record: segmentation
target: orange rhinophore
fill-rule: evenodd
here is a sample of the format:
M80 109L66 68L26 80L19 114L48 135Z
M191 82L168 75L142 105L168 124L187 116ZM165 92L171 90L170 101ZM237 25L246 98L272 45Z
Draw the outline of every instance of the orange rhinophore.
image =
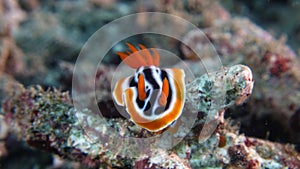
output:
M157 132L161 131L169 126L179 118L183 109L185 101L185 81L184 83L185 74L182 69L170 68L159 68L160 55L156 49L152 48L147 48L143 45L139 44L137 49L134 45L127 43L127 47L131 50L124 53L122 52L117 52L121 59L131 68L136 69L136 73L132 76L120 79L116 84L112 94L115 102L119 105L125 107L132 121L139 126L153 132Z

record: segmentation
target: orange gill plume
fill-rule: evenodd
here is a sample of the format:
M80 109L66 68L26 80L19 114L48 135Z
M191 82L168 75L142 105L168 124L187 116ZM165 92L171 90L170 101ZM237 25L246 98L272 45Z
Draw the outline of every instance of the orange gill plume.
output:
M145 45L140 44L138 45L140 49L139 51L135 46L130 43L126 43L129 48L131 51L132 52L128 51L125 53L121 52L117 52L117 53L122 60L130 67L136 69L142 66L149 66L153 65L155 66L159 66L160 55L159 54L156 49L152 48L149 49L144 46ZM150 53L152 52L152 54ZM150 51L151 49L151 52Z

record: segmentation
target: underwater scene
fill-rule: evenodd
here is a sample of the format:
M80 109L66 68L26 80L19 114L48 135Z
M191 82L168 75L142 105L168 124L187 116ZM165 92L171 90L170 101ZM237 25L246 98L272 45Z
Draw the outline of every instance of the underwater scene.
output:
M203 169L300 169L300 0L294 0L98 0L0 0L0 169Z

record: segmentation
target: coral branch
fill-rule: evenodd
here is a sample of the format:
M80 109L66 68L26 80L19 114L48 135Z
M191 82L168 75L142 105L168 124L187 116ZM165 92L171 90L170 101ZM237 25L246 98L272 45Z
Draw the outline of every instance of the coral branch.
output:
M3 109L5 113L5 121L14 121L16 125L15 130L19 132L27 142L31 146L51 152L72 160L81 161L90 166L98 166L105 164L111 166L125 166L133 164L134 159L124 153L130 151L139 150L143 147L129 147L130 143L120 142L116 148L109 145L118 140L119 135L110 132L111 129L119 129L120 133L131 132L125 130L130 120L120 118L114 119L107 119L101 118L87 109L82 111L78 111L72 106L72 102L68 93L62 93L54 89L45 91L39 86L26 89L21 89L3 103ZM228 68L222 68L220 71L204 75L187 85L187 107L185 110L199 111L208 113L211 105L219 100L222 95L221 91L225 92L224 97L220 104L212 108L218 112L236 102L240 102L246 98L251 92L253 83L250 69L245 66L238 65ZM164 150L159 148L151 147L151 149L147 149L148 153L140 153L138 156L146 158L148 162L161 167L176 166L188 166L186 160L173 160L178 157L174 154L172 158L165 154L166 161L161 160L165 158L160 157L160 162L155 159L157 151L168 153ZM213 117L219 119L221 116ZM141 128L136 130L142 132Z

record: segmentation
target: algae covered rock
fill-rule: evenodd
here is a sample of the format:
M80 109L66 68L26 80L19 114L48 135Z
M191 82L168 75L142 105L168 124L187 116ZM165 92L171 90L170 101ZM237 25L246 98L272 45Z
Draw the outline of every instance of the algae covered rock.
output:
M177 132L177 137L171 137L166 134L158 135L153 137L139 128L127 130L126 126L131 122L127 119L117 118L110 118L106 119L101 117L87 109L80 111L73 107L68 93L63 93L55 89L46 91L39 86L26 89L22 88L15 92L13 96L5 100L3 104L4 117L7 122L13 122L15 131L31 146L51 152L72 160L84 162L87 166L99 166L103 165L123 167L133 165L134 160L137 166L140 159L147 158L147 163L166 168L170 168L189 166L188 160L180 159L172 149L165 149L163 139L168 140L178 138L183 139L182 133L185 134L184 125ZM250 69L242 65L237 65L229 68L223 68L217 72L207 75L202 76L187 86L187 102L184 114L185 113L189 114L193 113L197 115L199 111L208 114L202 114L202 118L206 117L209 121L220 121L223 117L223 110L236 102L239 103L246 99L250 94L253 86L253 83ZM146 140L147 146L134 143L131 137L135 135L134 133L139 133L140 137L149 137L150 142ZM193 121L188 117L184 117L180 119L182 123L189 123ZM195 130L188 135L201 139L199 134ZM220 98L214 98L214 95L221 97L224 90L224 100L217 102ZM199 119L196 126L205 125L205 121ZM177 146L184 147L189 145L188 140ZM214 123L215 127L210 129L211 135L217 127L218 123ZM212 102L205 104L197 101L206 100ZM170 156L165 156L157 157L162 153L170 154ZM218 85L226 81L227 85ZM212 105L216 105L210 109L214 111L208 111ZM209 86L205 84L215 82ZM119 142L122 136L124 141ZM198 92L194 92L196 86ZM216 114L210 115L211 112ZM164 161L162 157L166 158Z

